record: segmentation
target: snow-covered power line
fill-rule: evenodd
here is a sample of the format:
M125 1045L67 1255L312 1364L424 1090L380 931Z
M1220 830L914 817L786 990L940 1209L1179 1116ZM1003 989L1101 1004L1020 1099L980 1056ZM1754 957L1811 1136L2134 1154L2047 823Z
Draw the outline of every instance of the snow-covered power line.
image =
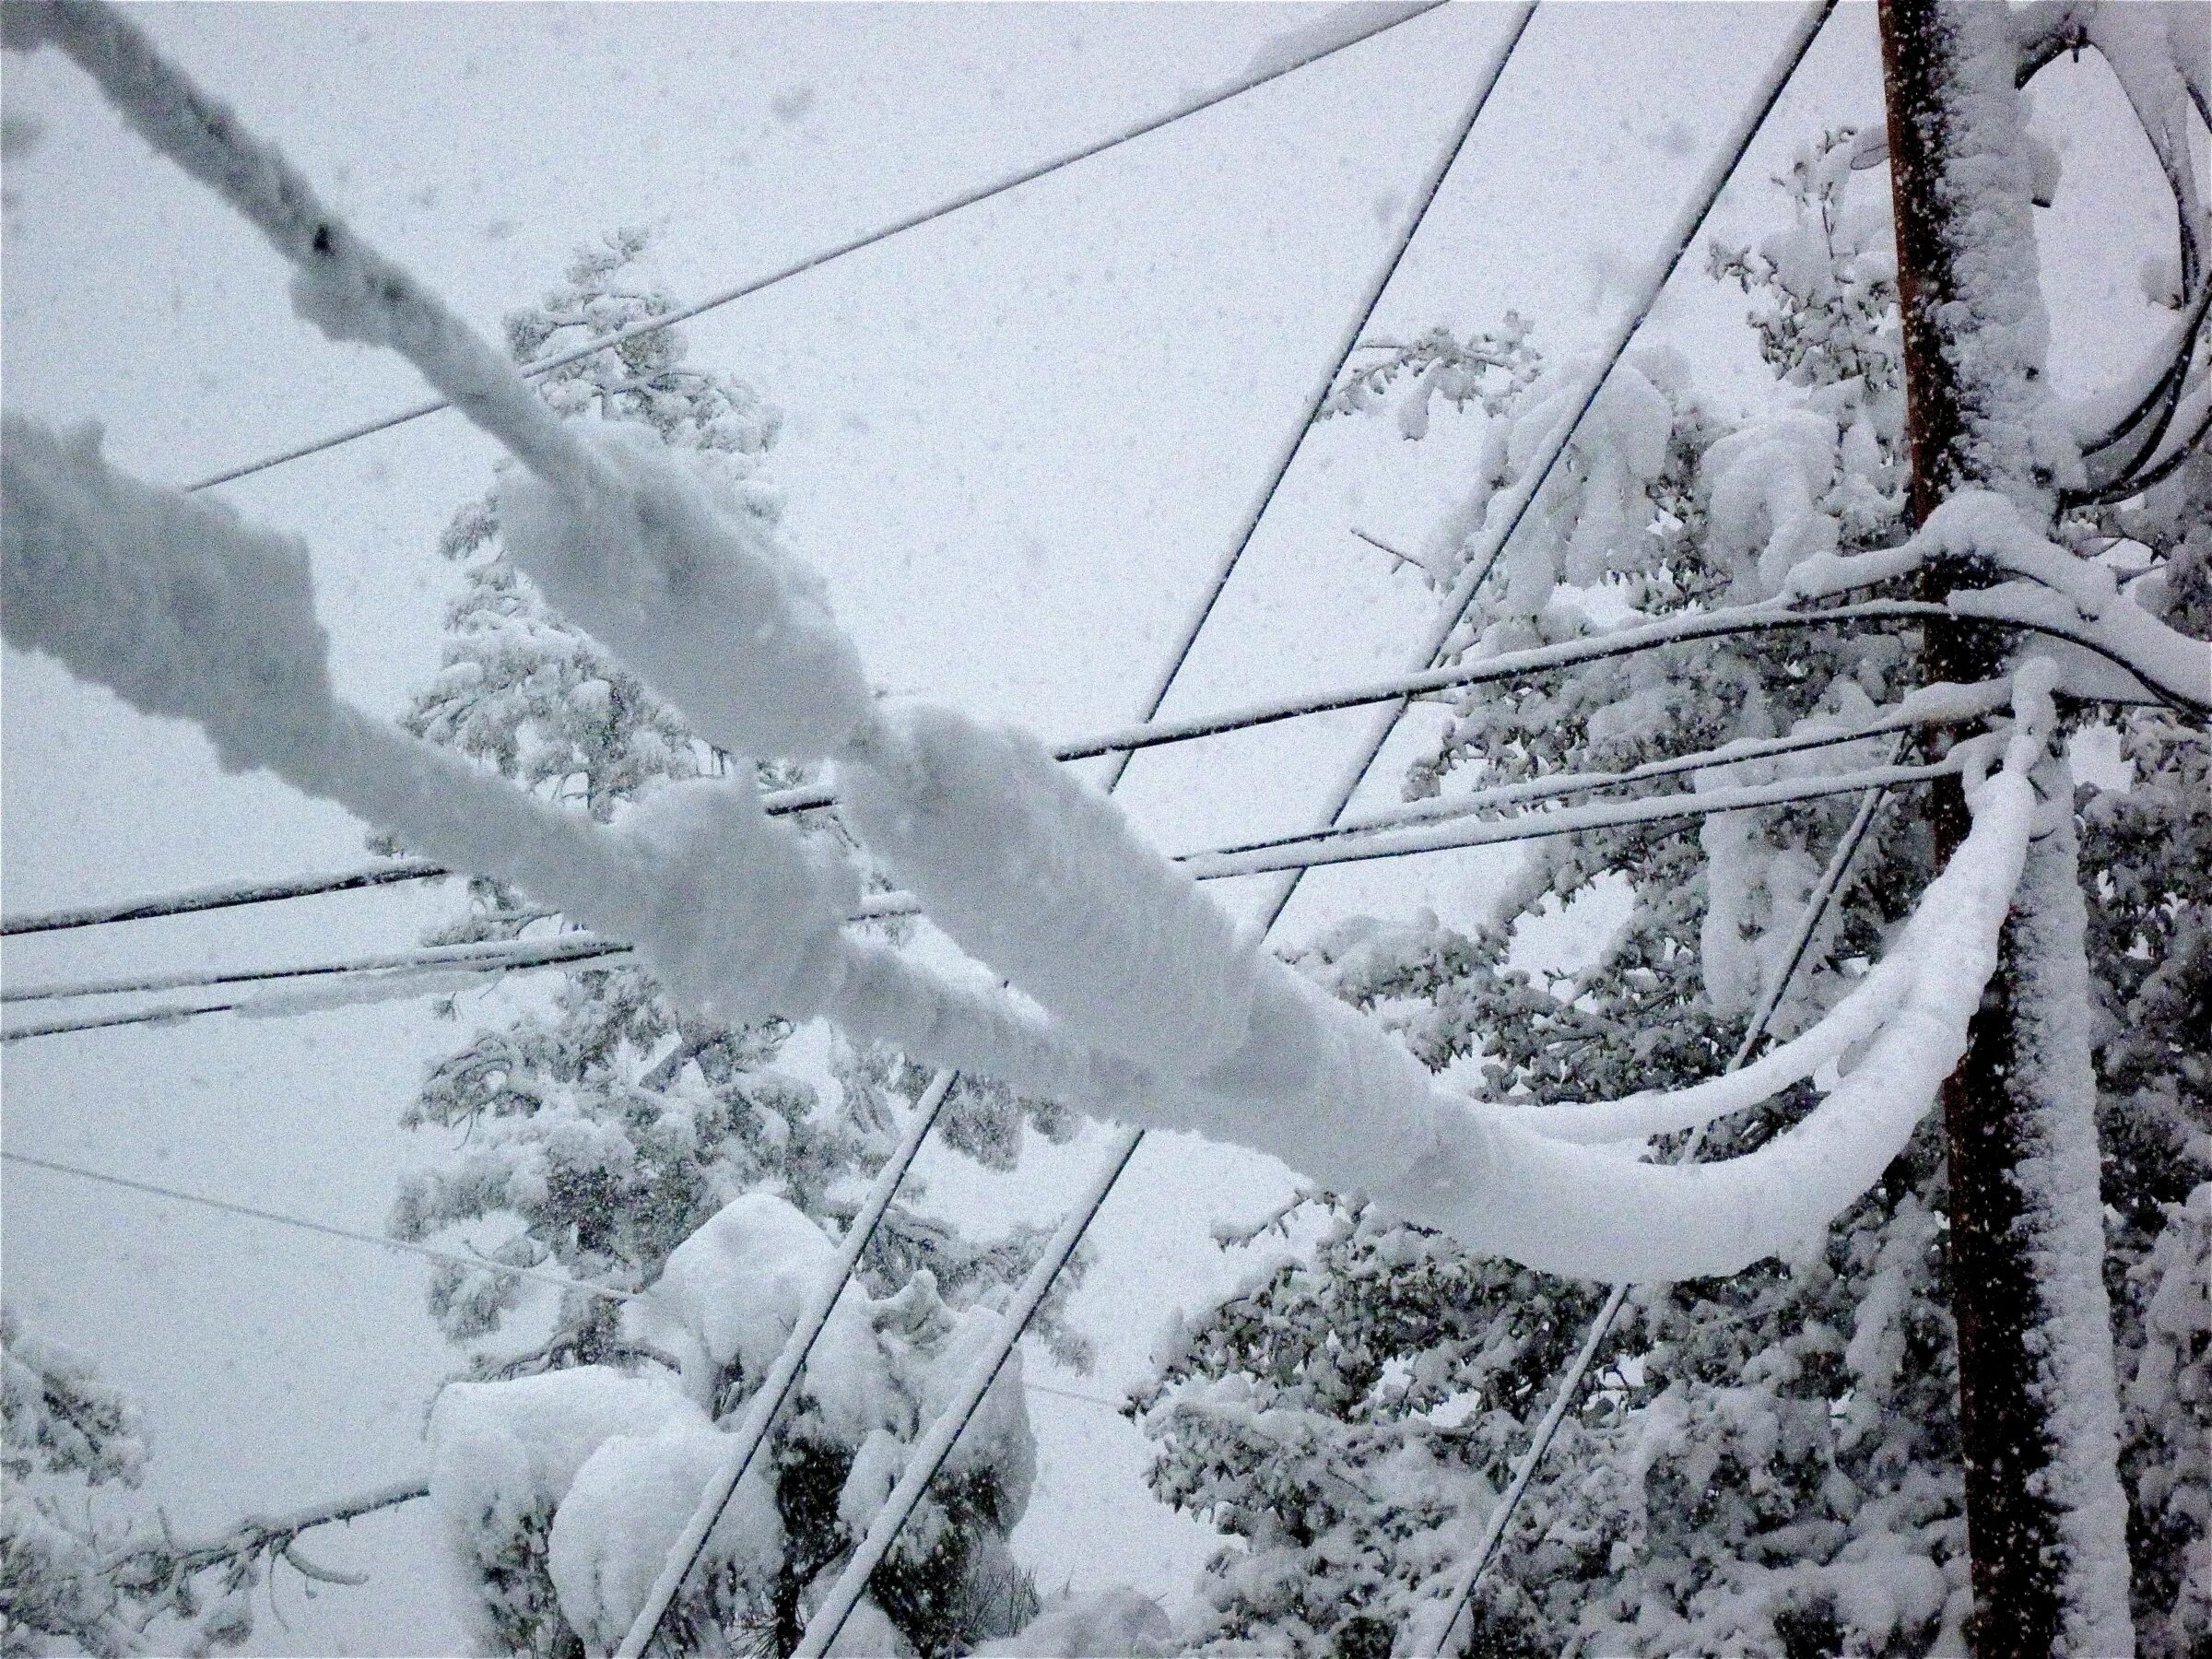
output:
M1507 1488L1491 1508L1469 1561L1446 1594L1436 1615L1441 1621L1431 1642L1416 1638L1410 1652L1441 1659L1451 1653L1453 1632L1487 1568L1496 1555L1503 1535L1626 1300L1630 1285L1625 1281L1615 1283L1562 1376L1553 1400L1516 1465ZM1817 885L1803 906L1783 968L1762 1000L1724 1073L1734 1073L1743 1066L1762 1041L1812 943L1827 910L1842 889L1843 880L1888 791L1878 786L1868 790ZM1677 1162L1693 1162L1707 1132L1701 1124L1691 1135L1677 1156Z
M1957 761L1943 760L1919 765L1894 765L1839 774L1651 795L1556 811L1517 812L1504 818L1467 820L1486 803L1475 795L1452 803L1453 815L1409 822L1401 810L1338 823L1322 830L1247 846L1179 855L1175 861L1200 882L1532 841L1639 823L1656 823L1808 802L1873 787L1896 788L1958 774ZM0 1002L53 1001L314 977L359 976L375 981L380 990L414 974L441 981L464 973L503 973L630 955L630 946L594 934L575 932L553 940L502 942L394 953L348 962L257 970L204 971L31 987L0 993ZM12 1027L0 1041L119 1023L146 1023L203 1012L251 1010L250 1004L224 1004L136 1012L118 1018ZM871 896L862 913L866 919L922 912L912 895L891 892ZM1509 785L1492 793L1506 801L1526 797L1526 785ZM1814 739L1820 745L1866 740L1868 732ZM1577 778L1576 789L1601 788L1606 780ZM1870 735L1899 729L1885 724ZM1715 764L1693 756L1688 764Z
M618 947L592 935L571 935L544 940L501 941L417 948L334 963L318 963L246 971L189 970L131 978L77 982L0 991L0 1003L43 1001L391 971L427 971L465 970L481 963L502 969L559 965L604 956Z
M1453 795L1434 796L1344 820L1325 830L1276 836L1216 849L1213 857L1307 844L1465 818L1477 813L1623 787L1672 776L1861 743L1914 726L1952 724L1996 711L2008 697L2008 682L1999 678L1971 688L1943 688L1952 694L1920 705L1918 694L1863 723L1832 730L1794 734L1783 737L1737 739L1710 749L1663 758L1618 771L1549 774Z
M320 894L344 892L442 877L449 872L427 860L404 860L348 871L322 873L263 881L228 882L162 895L153 895L0 919L0 937L30 935L257 904Z
M1771 629L1928 619L1947 615L1943 607L1920 601L1875 600L1818 612L1760 606L1677 614L1635 627L1324 692L1305 694L1168 721L1149 720L1058 745L1053 751L1062 760L1079 760L1124 751L1195 741L1283 722L1487 684L1678 643ZM0 937L75 929L285 900L450 875L442 865L418 859L342 872L220 884L166 894L147 895L0 920ZM763 794L762 809L773 818L835 806L835 792L813 785Z
M636 1300L641 1293L566 1278L475 1254L458 1253L261 1208L176 1188L10 1150L0 1152L0 1160L268 1223L420 1256L449 1265L491 1273L544 1285L564 1291L621 1301Z
M1328 865L1532 841L1554 836L1794 804L1876 787L1893 788L1958 775L1961 769L1955 759L1920 765L1890 766L1812 780L1794 780L1705 791L1679 792L1548 812L1520 813L1502 819L1447 822L1434 826L1330 840L1318 847L1301 843L1246 853L1194 855L1181 862L1198 881L1287 871L1300 873Z
M170 627L148 653L114 650L117 617L100 581L128 537L96 507L124 501L153 533L135 546L172 579L179 572L159 561L174 522L196 534L240 596L261 571L288 572L301 593L296 560L201 509L138 488L101 470L88 444L64 454L25 428L20 473L45 515L21 548L26 571L53 567L65 573L51 595L11 582L10 636L19 632L147 700L174 699L232 752L421 836L429 851L543 890L548 900L635 932L674 984L701 999L769 999L805 1014L828 1003L847 1026L902 1044L920 1057L979 1067L1015 1086L1176 1127L1224 1128L1336 1185L1365 1185L1480 1249L1499 1240L1531 1265L1598 1277L1728 1271L1797 1234L1818 1206L1824 1219L1891 1153L1934 1089L1947 1044L1963 1041L1967 1018L1995 959L1995 935L2023 858L2034 801L2023 773L2050 725L2048 682L2040 715L2022 725L2001 777L1985 781L1969 843L1931 888L1880 980L1912 1018L1772 1157L1756 1153L1698 1184L1611 1156L1582 1160L1539 1147L1526 1129L1462 1118L1389 1034L1321 997L1271 959L1228 934L1225 923L1039 748L965 723L948 712L869 711L822 745L850 740L865 792L856 802L867 841L977 955L1000 963L1001 923L1020 927L1023 900L1036 899L1050 921L1037 929L1055 959L1041 960L1018 937L1004 966L1072 1033L978 995L906 972L884 951L865 952L837 934L848 889L808 878L794 840L741 814L735 791L693 788L673 803L721 813L686 819L662 811L646 826L661 838L585 833L483 788L465 770L435 770L423 755L331 708L300 710L207 663L190 631ZM1210 1096L1184 1086L1208 1076L1232 1032L1195 1018L1137 1021L1121 971L1131 933L1177 932L1171 991L1188 984L1206 1011L1230 1004L1241 985L1255 999L1265 991L1268 1023L1252 1033L1256 1057L1232 1068ZM583 535L600 480L536 430L510 436L571 495L547 504L553 531ZM1008 863L1069 836L1080 866L1058 885L1003 893L1002 844ZM293 611L254 606L275 666L303 677L321 662ZM819 945L819 957L731 977L752 958L732 963L725 935ZM673 876L724 871L767 889L703 916L671 910L711 884ZM1371 1132L1398 1146L1411 1133L1437 1157L1412 1182L1360 1140ZM1807 1177L1782 1208L1760 1207L1763 1171L1784 1166ZM1588 1178L1574 1222L1563 1238L1547 1214L1568 1192L1558 1177ZM1281 1101L1239 1091L1262 1079L1251 1067L1286 1053ZM707 617L653 614L684 645L709 643ZM766 722L791 711L711 702L721 682L693 678L718 712ZM942 787L955 808L932 818L912 805L920 782ZM1373 1110L1352 1128L1329 1124L1327 1106L1355 1097ZM1663 1206L1679 1241L1655 1253L1641 1234ZM1533 1184L1482 1176L1483 1158L1547 1178ZM139 606L148 621L174 623L159 594ZM1102 919L1088 931L1062 924L1087 906ZM657 549L641 540L629 550L650 573ZM859 976L799 975L821 960ZM680 865L675 830L697 830ZM1722 1226L1709 1226L1715 1193L1725 1198ZM95 579L72 591L76 560ZM1221 936L1200 936L1202 924L1221 920ZM687 665L660 652L649 666ZM996 839L976 831L985 822L1003 823ZM727 652L712 653L715 669L730 667Z
M1265 56L1242 76L1214 89L1190 97L1165 112L1142 119L1106 136L971 189L692 303L526 366L522 372L535 379L606 349L680 324L877 244L1187 119L1361 43L1441 6L1445 0L1413 0L1372 6L1373 22L1287 58ZM207 476L185 488L198 491L260 473L413 421L452 406L441 396L265 457Z

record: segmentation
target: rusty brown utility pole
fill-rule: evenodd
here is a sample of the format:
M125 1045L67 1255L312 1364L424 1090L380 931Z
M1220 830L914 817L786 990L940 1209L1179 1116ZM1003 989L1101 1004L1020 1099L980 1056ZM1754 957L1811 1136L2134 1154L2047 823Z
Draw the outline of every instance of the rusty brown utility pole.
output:
M2033 1102L2024 1098L2021 1043L2037 1041L2020 1005L2022 935L2033 926L2016 911L1999 967L1970 1030L1968 1053L1942 1092L1949 1180L1949 1281L1956 1328L1967 1525L1975 1608L1968 1636L1975 1659L2040 1659L2066 1651L2066 1543L2060 1509L2043 1494L2056 1451L2037 1342L2047 1334L2049 1309L2036 1262L2037 1220L2016 1172L2039 1149ZM1967 74L1962 11L1993 0L1879 0L1898 256L1913 520L1917 525L1959 488L1991 487L2030 503L2048 480L1999 475L2009 449L1977 428L2006 389L1974 382L1986 359L1959 343L1976 324L1959 264L1971 256L1959 207L1971 186L1960 166L1960 124L1953 118ZM2004 672L2006 648L1994 630L1964 623L1930 627L1924 646L1927 679L1969 683ZM1955 778L1937 784L1932 806L1936 861L1947 860L1971 825L1963 784ZM1924 597L1939 600L1959 585L1983 585L1983 573L1956 564L1925 571ZM2007 362L1999 369L2032 381L2040 366Z

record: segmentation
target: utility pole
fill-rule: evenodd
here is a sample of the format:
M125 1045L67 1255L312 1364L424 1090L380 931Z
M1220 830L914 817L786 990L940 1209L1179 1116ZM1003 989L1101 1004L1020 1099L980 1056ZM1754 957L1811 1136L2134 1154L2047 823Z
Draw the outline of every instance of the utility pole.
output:
M2050 759L2036 778L2062 822L2035 841L1991 985L1970 1030L1969 1050L1942 1093L1949 1181L1949 1277L1957 1340L1967 1527L1975 1608L1968 1636L1975 1659L2128 1653L2124 1508L2113 1457L2068 1409L2071 1394L2112 1387L2087 1022L2088 985L2080 957L2081 899L2065 763ZM1879 0L1907 396L1912 515L1917 524L1961 488L1997 489L2040 527L2053 512L2053 479L2030 428L2042 377L2032 222L2015 82L2019 62L2002 0ZM1970 624L1936 624L1925 632L1926 678L1971 683L2006 671L2008 649L1996 630ZM1937 862L1955 852L1971 823L1962 782L1938 782L1932 809ZM1955 587L1985 584L1989 573L1968 559L1926 571L1924 597L1940 601Z

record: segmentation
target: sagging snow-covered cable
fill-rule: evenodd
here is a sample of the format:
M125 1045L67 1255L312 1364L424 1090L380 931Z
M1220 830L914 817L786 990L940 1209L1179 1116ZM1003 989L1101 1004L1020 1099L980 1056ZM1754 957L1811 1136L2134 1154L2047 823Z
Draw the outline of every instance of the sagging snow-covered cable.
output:
M1919 976L1872 1043L1897 1074L1870 1092L1855 1071L1810 1123L1738 1165L1668 1171L1535 1135L1443 1092L1393 1037L1237 935L1192 884L1041 749L949 715L883 719L881 747L842 759L866 804L857 816L894 871L912 878L948 933L1048 1006L1042 1018L1003 995L951 984L841 927L858 889L852 869L767 820L752 793L710 782L670 787L614 829L564 814L339 703L330 690L301 549L205 501L140 485L107 468L89 438L66 443L11 416L0 449L6 505L1 619L11 641L53 654L146 710L197 720L230 766L262 765L453 864L495 877L632 942L682 1004L727 1018L763 1009L824 1015L851 1031L1093 1112L1250 1145L1339 1190L1359 1189L1470 1244L1559 1272L1644 1279L1730 1270L1787 1245L1854 1196L1859 1159L1827 1155L1872 1143L1828 1130L1870 1113L1886 1123L1950 1065L1939 1041L1900 1046L1902 1028L1963 1030L1964 1013L1942 998L1971 979L1978 927L1992 940L2009 889L2001 827L2016 816L1992 808L1916 914L1906 946L1947 928L1951 973ZM1199 999L1148 1065L1124 1013L1130 963ZM2025 788L2008 771L1979 792L1991 801Z
M1507 31L1453 138L1430 169L1420 192L1418 204L1408 217L1368 289L1357 317L1344 333L1329 370L1322 377L1228 551L1143 705L1142 722L1148 726L1153 724L1280 485L1311 432L1314 417L1369 322L1443 182L1463 149L1535 8L1535 0L1526 0L1514 25ZM620 1653L634 1658L653 1640L675 1594L704 1545L705 1538L742 1475L742 1466L724 1488L703 1499L688 1532L689 1548L678 1548L627 1632ZM1187 1053L1194 1043L1204 1053L1209 1041L1217 1051L1225 1041L1233 1041L1234 1029L1249 1012L1231 986L1229 996L1174 1003L1166 1008L1172 1050ZM949 1434L932 1460L917 1460L910 1469L904 1507L900 1507L900 1493L896 1491L870 1531L879 1558L933 1476L973 1408L974 1399L946 1416L953 1419ZM1098 917L1078 914L1050 917L1051 922L1071 925L1108 949L1129 972L1130 985L1150 985L1143 971L1146 958L1171 952L1183 941L1134 938L1100 926ZM897 770L926 764L925 747L933 717L924 711L909 721L905 732L868 733L863 740L874 750L879 782L881 764L887 758ZM1055 1276L1135 1149L1137 1141L1132 1136L1104 1176L1089 1212L1074 1222L1065 1248L1032 1273L1034 1293L1028 1305L1031 1312L1050 1288ZM865 772L854 806L855 815L867 816L871 802L887 808L877 827L890 835L911 827L915 806L910 798L894 802L888 790L871 788ZM987 845L982 839L947 844L940 837L934 859L923 858L924 864L950 865L971 859ZM1106 794L1115 791L1139 745L1134 743L1091 752L1114 754L1114 760L1101 782ZM780 1363L802 1364L819 1321L810 1324L803 1321L794 1329ZM1094 844L1111 846L1116 843L1116 825L1106 811L1084 812L1078 805L1074 814L1089 820ZM1218 934L1218 924L1208 920L1206 906L1184 906L1177 918L1204 935ZM918 1138L888 1164L878 1181L893 1188L919 1144ZM1148 1013L1160 1013L1159 998L1153 997L1150 1006L1120 1010L1125 1030ZM773 1407L752 1429L741 1457L747 1460L766 1431ZM860 1592L854 1587L830 1632L832 1641ZM931 1086L936 1100L951 1083L951 1073L940 1071ZM843 1575L856 1586L865 1583L873 1562ZM1051 887L1050 871L1031 871L1031 884ZM976 1400L988 1389L998 1366L994 1363L982 1378ZM1001 939L1001 948L1020 953L1021 938ZM1082 745L1059 750L1054 759L1075 759ZM1010 1329L1011 1337L1017 1340L1029 1317L1026 1312ZM933 796L920 804L924 812L947 804ZM1034 965L1048 977L1053 974L1053 961ZM1006 735L999 741L1018 744L1028 739ZM856 1227L851 1236L865 1243L865 1234Z
M1414 1659L1453 1654L1455 1631L1475 1591L1499 1550L1507 1529L1624 1304L1632 1286L1624 1280L1614 1284L1558 1382L1553 1398L1513 1466L1507 1487L1488 1511L1474 1546L1446 1591L1417 1614L1400 1650ZM1855 858L1888 792L1875 788L1866 793L1819 878L1801 907L1783 963L1722 1075L1738 1072L1762 1042ZM1701 1126L1689 1135L1675 1159L1682 1165L1696 1161L1706 1133Z
M1496 1123L1441 1090L1394 1038L1239 937L1193 886L1039 747L947 714L876 715L869 742L841 757L864 829L894 872L913 881L948 933L1047 1006L1042 1018L1005 996L948 983L840 925L858 891L852 868L768 821L752 792L708 782L670 787L611 830L564 814L335 701L301 550L207 502L146 487L108 469L88 437L67 443L12 416L0 441L6 500L4 624L11 641L54 655L145 710L197 720L229 766L264 765L308 792L340 802L436 858L501 879L633 943L682 1004L722 1018L820 1012L859 1036L1124 1121L1194 1131L1263 1149L1337 1190L1359 1189L1469 1243L1559 1272L1649 1278L1731 1270L1786 1244L1854 1196L1838 1159L1795 1162L1789 1138L1755 1155L1759 1170L1659 1171ZM1922 906L1959 932L1957 961L1976 961L1965 918L1987 919L1993 829L1985 828ZM1131 964L1165 984L1191 988L1194 1013L1147 1003L1168 1037L1127 1018ZM1927 1014L1940 987L1921 976L1874 1046ZM732 556L727 547L665 542L617 544L625 559ZM667 594L643 571L623 590L586 571L578 592ZM1925 1043L1884 1096L1891 1107L1914 1092ZM1786 1166L1815 1197L1790 1203L1774 1175ZM1799 1143L1841 1115L1831 1110L1800 1129ZM1830 1106L1864 1096L1848 1079Z

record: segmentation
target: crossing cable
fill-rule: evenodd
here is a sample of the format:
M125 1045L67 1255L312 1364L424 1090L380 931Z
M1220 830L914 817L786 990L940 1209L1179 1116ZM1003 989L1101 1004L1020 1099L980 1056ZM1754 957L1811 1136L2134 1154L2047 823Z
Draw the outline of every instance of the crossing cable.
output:
M1328 692L1308 694L1181 719L1140 723L1099 735L1063 743L1051 751L1062 761L1194 741L1296 719L1407 700L1627 655L1668 645L1771 630L1875 622L1906 623L1947 618L1954 613L1929 601L1877 599L1814 612L1757 606L1707 612L1683 611L1640 626L1450 665ZM0 936L18 936L288 900L359 888L451 876L453 872L430 861L408 860L350 871L224 884L0 919ZM761 806L771 818L834 806L837 795L826 788L809 786L764 794ZM2011 627L2069 641L2127 666L2122 659L2076 630L2041 621L2016 623L1988 618L1984 626Z
M1562 1376L1556 1395L1516 1466L1508 1487L1490 1512L1469 1564L1453 1585L1443 1604L1443 1623L1431 1648L1416 1641L1415 1654L1450 1655L1453 1635L1482 1576L1496 1555L1507 1527L1632 1288L1625 1281L1615 1284L1593 1322L1581 1347ZM1812 942L1826 912L1842 888L1843 877L1887 796L1887 788L1868 789L1813 893L1807 897L1785 966L1764 999L1723 1074L1739 1070L1760 1043ZM1711 1124L1699 1124L1676 1159L1677 1165L1694 1162Z
M1269 479L1242 521L1237 537L1194 611L1168 665L1148 694L1140 722L1154 722L1250 543L1265 511L1317 417L1320 406L1352 351L1455 159L1460 155L1538 3L1526 0L1498 51L1453 141L1423 182L1422 194L1363 299L1358 320L1341 337L1335 359L1307 405ZM742 1447L710 1484L617 1651L617 1659L638 1659L661 1633L678 1592L704 1552L706 1543L766 1437L769 1426L824 1324L838 1289L832 1288L816 1317L796 1327L777 1365L789 1371L773 1399L764 1382L739 1430ZM1079 1221L1073 1211L1026 1280L1006 1320L1018 1341L1088 1224L1141 1141L1141 1131L1120 1147L1093 1182L1096 1197ZM924 1483L933 1475L982 1394L980 1390L963 1411L942 1413L937 1423L954 1422L942 1446L925 1455L924 1445L909 1455L910 1466L926 1466ZM877 1183L888 1201L919 1148L921 1134L878 1173ZM1120 785L1133 751L1123 751L1103 783L1109 794ZM940 1099L955 1079L951 1071L940 1071L931 1084ZM1003 1352L983 1383L986 1390L1005 1359ZM841 1630L851 1604L835 1619ZM906 1486L904 1480L890 1496L896 1501ZM841 1272L849 1277L853 1264L848 1260ZM906 1501L909 1512L919 1491ZM850 1566L840 1585L852 1576Z
M1235 852L1186 854L1175 860L1199 882L1529 841L1571 834L1801 804L1876 786L1892 788L1957 776L1964 763L1948 757L1924 765L1889 765L1831 776L1661 794L1552 812L1523 811L1500 818L1374 827L1354 821L1289 841ZM418 964L393 958L272 970L208 971L40 986L0 994L0 1002L79 999L319 976L371 982L371 999L394 986L394 994L420 994L426 981L440 986L468 973L499 974L633 955L633 946L593 933L571 933L552 940L476 946L465 958L425 950ZM232 1003L165 1005L122 1014L18 1024L0 1033L0 1042L118 1025L163 1022L217 1011L266 1016L324 1010L354 997L343 987L301 1000L297 993ZM897 891L872 896L853 920L924 913L913 896Z
M1015 1306L1024 1311L1018 1320L1011 1317L955 1401L933 1429L927 1461L917 1452L839 1580L810 1620L794 1659L818 1659L837 1639L865 1588L867 1577L888 1548L1012 1351L1059 1269L1097 1215L1144 1137L1142 1129L1118 1135L1090 1190L1063 1225L1065 1252L1048 1252L1030 1276ZM1708 172L1703 202L1679 234L1665 268L1612 350L1605 368L1591 384L1572 419L1561 424L1548 457L1490 552L1454 595L1453 612L1464 612L1571 435L1596 398L1598 391L1701 225L1724 184L1838 0L1813 0L1770 75L1757 112L1745 125L1729 160ZM1324 829L1335 823L1375 760L1406 705L1400 703L1349 777ZM1269 905L1264 927L1271 930L1297 888L1295 875ZM1459 618L1453 614L1416 667L1432 666Z
M1573 774L1529 781L1347 819L1326 829L1173 856L1199 882L1344 863L1522 841L1640 823L1792 805L1873 786L1927 782L1959 771L1956 759L1627 797L1550 812L1522 810L1489 818L1480 814L1702 769L1857 743L1919 725L1952 724L1962 715L1947 708L1915 720L1887 719L1867 728L1747 744L1665 759L1621 774ZM33 985L0 991L0 1004L55 1001L323 977L433 975L563 966L630 951L632 947L603 935L577 930L554 936L423 948L342 961L243 970L192 969L157 974ZM924 913L915 896L896 889L867 896L846 918L853 923Z
M1249 547L1265 515L1318 421L1323 407L1360 340L1445 180L1466 146L1491 95L1533 18L1538 0L1524 0L1461 118L1453 141L1440 154L1422 182L1413 211L1407 216L1389 255L1373 276L1356 318L1340 336L1332 361L1312 388L1266 480L1248 508L1235 537L1177 647L1150 691L1143 719L1155 720L1185 665L1198 637ZM1107 773L1108 787L1117 784L1132 761L1135 749L1122 750Z
M670 312L644 320L520 369L525 378L540 378L606 349L673 327L920 227L1171 125L1358 45L1441 6L1445 0L1415 0L1410 4L1375 6L1383 20L1357 33L1242 77L1078 147L955 195ZM415 420L451 406L449 399L429 400L256 461L215 473L185 487L187 492L196 492L254 475Z

